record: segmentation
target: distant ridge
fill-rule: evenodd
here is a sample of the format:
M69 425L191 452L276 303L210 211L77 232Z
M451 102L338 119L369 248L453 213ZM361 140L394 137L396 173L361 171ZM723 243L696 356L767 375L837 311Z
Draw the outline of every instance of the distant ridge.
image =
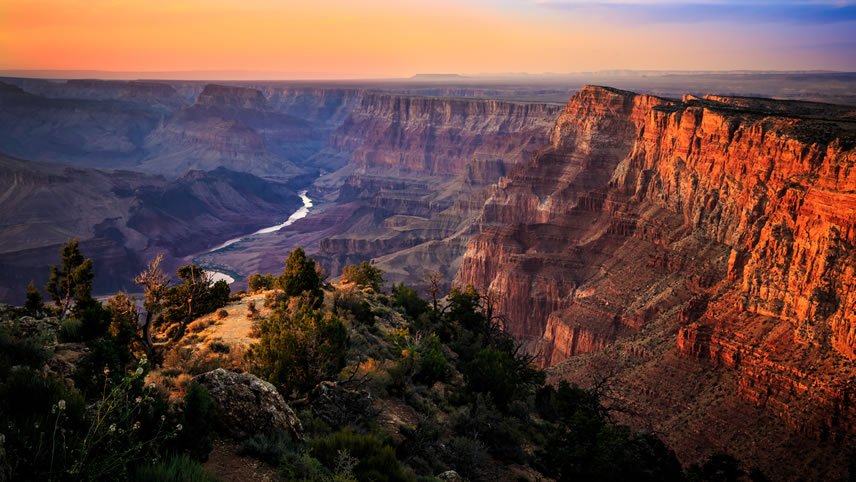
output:
M420 74L416 74L410 77L410 79L415 80L434 80L438 81L443 80L448 80L463 79L468 77L459 74L449 73L422 73Z

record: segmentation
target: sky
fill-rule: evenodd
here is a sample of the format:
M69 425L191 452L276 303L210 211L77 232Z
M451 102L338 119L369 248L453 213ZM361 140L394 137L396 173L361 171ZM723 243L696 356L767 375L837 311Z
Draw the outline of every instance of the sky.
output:
M0 0L0 70L90 70L124 72L184 72L189 77L304 78L360 78L405 77L419 73L563 73L622 69L645 70L823 70L856 71L856 0L500 0Z

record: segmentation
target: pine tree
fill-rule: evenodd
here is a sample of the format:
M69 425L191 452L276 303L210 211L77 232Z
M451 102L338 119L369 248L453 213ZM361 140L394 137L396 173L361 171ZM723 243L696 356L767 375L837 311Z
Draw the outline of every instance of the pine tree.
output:
M44 305L42 296L36 287L35 282L31 280L27 287L25 309L30 316L37 316L44 311Z
M62 311L60 316L64 318L67 312L71 307L73 302L78 309L91 305L94 301L91 295L93 279L94 277L92 260L84 258L79 249L79 243L78 239L72 239L62 246L60 265L51 266L50 277L45 289L52 299Z

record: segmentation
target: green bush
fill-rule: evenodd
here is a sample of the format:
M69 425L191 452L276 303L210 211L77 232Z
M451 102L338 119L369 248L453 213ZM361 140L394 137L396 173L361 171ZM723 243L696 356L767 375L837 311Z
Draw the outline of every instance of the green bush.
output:
M428 311L429 306L428 302L419 297L417 291L410 287L406 286L402 283L397 285L393 284L392 289L392 296L393 304L398 307L412 320L417 320L424 313Z
M254 273L248 277L248 288L250 291L269 290L274 288L275 284L275 277L271 274L266 274Z
M298 449L291 435L284 431L275 431L267 433L256 434L243 442L240 447L240 454L253 456L272 465L278 465L287 454L298 452Z
M430 385L438 381L444 381L448 378L450 371L450 366L444 354L442 345L439 338L436 334L432 334L422 341L417 349L417 356L418 364L414 379L419 382Z
M15 369L0 382L0 426L5 437L2 447L8 461L12 462L13 480L44 480L54 477L74 462L72 454L63 449L67 446L76 447L76 433L85 430L84 416L85 404L80 395L67 389L60 381L46 378L34 369ZM59 425L61 415L66 423L63 431L55 430ZM62 414L57 413L57 405L62 400ZM66 430L71 440L66 441Z
M51 354L44 347L39 340L30 338L22 338L16 335L13 329L5 327L0 327L0 376L4 376L14 366L25 366L35 368L40 368L50 358Z
M76 318L66 318L60 325L58 335L60 340L64 342L76 342L83 341L83 322Z
M202 465L197 461L186 455L179 455L160 462L154 465L142 466L137 469L132 478L133 482L216 482L218 479L207 473Z
M363 261L358 265L349 265L344 268L342 274L343 281L355 283L357 285L364 288L370 288L376 292L380 292L383 284L383 271L367 262Z
M313 308L314 301L311 295L305 294L289 308L279 308L268 318L259 322L260 340L251 347L247 355L256 374L281 387L299 394L306 393L323 380L334 378L344 366L349 342L349 336L346 328L339 319Z
M335 469L340 456L344 451L359 462L353 468L353 473L357 480L362 481L390 482L397 481L415 481L415 479L396 458L394 449L373 435L356 433L349 430L343 430L322 438L314 439L309 442L313 456L328 468Z
M321 280L316 269L316 262L311 258L307 257L303 249L297 246L288 256L283 274L278 278L277 283L288 297L301 296L304 292L308 292L314 302L314 307L319 307L323 298L323 294Z

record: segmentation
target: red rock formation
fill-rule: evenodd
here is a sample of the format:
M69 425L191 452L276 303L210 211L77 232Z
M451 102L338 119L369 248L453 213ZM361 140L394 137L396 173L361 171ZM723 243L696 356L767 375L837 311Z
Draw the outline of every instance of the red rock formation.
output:
M357 107L333 135L331 142L334 147L349 153L351 163L364 169L435 175L454 175L462 173L468 162L501 159L510 165L526 158L543 145L544 136L560 107L550 104L510 102L491 100L412 97L380 93L365 93Z
M632 360L617 372L628 403L642 404L640 411L654 412L650 402L669 406L668 377L655 361L675 353L726 368L736 375L736 395L779 416L792 428L822 440L843 440L856 433L856 385L856 205L856 151L852 109L828 105L728 97L684 98L681 102L598 87L587 87L573 97L556 123L549 146L495 185L480 217L480 234L470 242L457 279L500 296L500 308L511 320L508 331L542 353L545 365L556 365L571 356L604 349ZM580 380L581 364L571 363L554 368L554 376ZM679 435L671 440L685 460L702 453L681 445ZM663 383L663 390L640 387L633 376ZM648 413L656 423L663 423L675 413ZM692 402L674 407L677 412L691 413ZM701 416L698 430L703 434L710 419Z

